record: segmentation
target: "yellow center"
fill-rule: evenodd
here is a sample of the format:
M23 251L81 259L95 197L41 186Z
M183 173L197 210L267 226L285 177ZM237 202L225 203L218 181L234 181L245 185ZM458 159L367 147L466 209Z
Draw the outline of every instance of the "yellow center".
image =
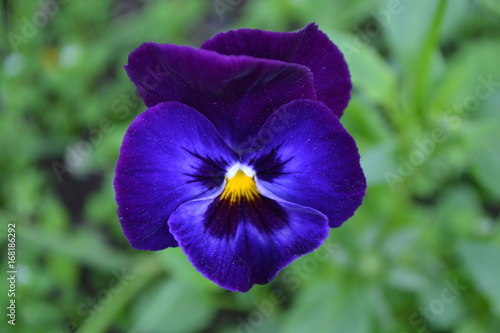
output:
M239 203L243 198L247 200L252 201L256 199L259 193L257 189L256 184L253 178L248 176L240 169L239 169L234 176L230 179L226 177L226 185L221 195L221 200L229 200L229 204Z

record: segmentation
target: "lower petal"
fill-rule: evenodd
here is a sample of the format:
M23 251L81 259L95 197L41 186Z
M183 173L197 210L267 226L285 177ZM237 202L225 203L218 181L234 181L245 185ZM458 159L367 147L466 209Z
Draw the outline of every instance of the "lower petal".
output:
M233 205L220 200L220 196L214 199L206 199L191 201L179 207L170 217L168 222L170 230L194 266L207 278L228 290L246 292L255 284L265 284L275 277L280 270L297 258L318 248L328 235L328 220L326 216L312 209L286 202L273 200L261 196L254 201L248 201Z

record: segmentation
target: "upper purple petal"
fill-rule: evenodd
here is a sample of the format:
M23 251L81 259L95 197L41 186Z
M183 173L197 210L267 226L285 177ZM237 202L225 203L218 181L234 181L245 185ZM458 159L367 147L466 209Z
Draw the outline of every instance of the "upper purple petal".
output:
M269 282L280 270L298 257L314 250L320 246L328 235L328 220L324 215L312 209L281 201L275 201L265 197L260 197L251 202L247 201L236 205L231 205L217 198L194 200L181 206L171 216L168 222L170 229L181 247L195 267L206 277L223 287L235 291L247 292L254 284L264 284Z
M177 102L160 103L137 116L125 134L116 168L114 182L119 219L126 237L134 248L148 250L157 250L178 245L170 233L167 222L170 215L178 206L190 200L211 195L221 188L227 168L238 160L238 156L225 143L209 120L192 108Z
M298 32L275 32L247 29L241 29L218 34L203 44L202 48L215 51L222 54L233 55L248 55L258 58L275 59L291 63L301 64L311 69L314 77L314 84L317 95L317 99L325 103L336 115L340 117L348 103L352 86L347 65L341 52L318 27L315 23L311 23Z
M295 99L316 98L312 75L307 67L275 60L259 59L247 56L233 56L221 55L213 51L201 50L190 47L164 44L145 43L130 54L126 70L148 107L167 101L177 101L193 107L210 120L215 126L224 139L233 149L238 150L249 142L249 137L256 134L268 117L279 107Z
M366 181L359 162L359 155L355 142L343 127L336 116L321 102L311 100L293 101L284 106L271 116L261 130L253 146L256 152L250 152L242 157L256 172L257 185L263 194L271 197L275 196L284 200L315 209L328 216L330 227L336 227L353 215L355 211L361 204L366 188Z

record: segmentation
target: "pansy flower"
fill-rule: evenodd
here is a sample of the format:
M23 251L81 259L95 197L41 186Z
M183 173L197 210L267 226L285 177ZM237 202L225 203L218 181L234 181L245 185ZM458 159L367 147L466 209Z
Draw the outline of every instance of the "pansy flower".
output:
M125 235L133 248L152 251L180 246L199 272L226 289L245 292L255 284L267 284L284 267L297 258L318 248L329 234L329 229L339 226L350 217L361 204L366 186L355 142L338 121L350 97L351 83L347 66L340 51L314 23L297 32L283 33L244 29L219 34L204 43L200 49L168 44L145 43L130 54L126 70L148 108L134 120L125 134L116 168L115 187L119 219Z

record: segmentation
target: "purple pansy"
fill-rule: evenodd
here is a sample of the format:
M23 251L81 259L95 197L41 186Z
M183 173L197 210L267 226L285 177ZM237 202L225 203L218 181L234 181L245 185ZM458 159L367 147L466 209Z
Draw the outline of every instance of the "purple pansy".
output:
M297 258L318 248L328 235L329 228L340 226L360 206L366 187L355 142L338 121L350 97L351 83L347 66L340 51L314 23L297 32L283 33L244 29L219 34L204 43L200 49L179 45L145 43L131 53L126 70L148 108L133 121L125 135L116 169L115 185L118 214L124 233L135 249L154 250L180 246L193 264L205 277L230 290L246 292L255 284L266 284L284 267Z

